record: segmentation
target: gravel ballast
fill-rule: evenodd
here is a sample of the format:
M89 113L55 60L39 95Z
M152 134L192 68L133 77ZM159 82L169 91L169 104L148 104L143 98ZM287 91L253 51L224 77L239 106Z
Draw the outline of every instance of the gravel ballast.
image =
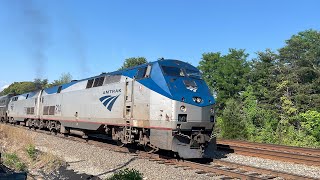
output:
M207 179L217 179L220 177L209 177L205 175L195 173L195 170L184 170L184 169L157 163L146 159L141 159L136 157L132 154L115 152L79 142L72 141L56 137L43 134L38 134L36 137L36 145L39 150L52 153L62 158L70 165L69 168L79 172L97 176L103 179L112 175L115 171L126 168L135 169L143 173L144 179Z
M238 162L236 163L252 166L261 168L290 173L303 176L307 176L316 178L320 178L320 167L314 166L310 166L299 164L283 162L284 161L278 161L260 158L240 155L234 154L228 154L226 158L222 159L229 162Z
M197 174L195 170L185 170L182 168L176 168L172 165L159 164L153 161L138 158L132 154L111 151L85 143L77 142L53 136L40 133L38 133L34 140L38 149L45 152L49 152L62 158L71 166L67 167L79 173L84 173L96 176L103 179L109 177L118 170L126 168L135 169L143 173L144 179L218 179L222 176L212 177L202 174ZM318 178L320 178L320 167L316 167L271 160L234 154L227 154L225 158L221 158L227 161L241 163L247 165L280 171ZM34 133L36 132L28 131L28 133Z

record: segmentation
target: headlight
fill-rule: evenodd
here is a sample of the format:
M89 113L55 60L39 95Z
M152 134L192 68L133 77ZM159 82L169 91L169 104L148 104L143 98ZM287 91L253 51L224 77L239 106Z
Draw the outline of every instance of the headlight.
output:
M186 111L186 108L183 104L180 108L181 111L184 112Z
M201 103L202 102L202 98L200 97L193 97L193 101L197 103Z

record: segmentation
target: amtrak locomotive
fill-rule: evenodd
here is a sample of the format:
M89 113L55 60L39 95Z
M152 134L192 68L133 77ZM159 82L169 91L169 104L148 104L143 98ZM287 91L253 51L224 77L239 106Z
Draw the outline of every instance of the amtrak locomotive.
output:
M213 105L214 106L215 100L197 68L187 63L176 60L161 60L123 70L109 73L104 73L98 76L72 82L62 85L20 95L0 97L3 102L2 120L27 126L31 128L44 129L65 134L78 134L85 138L92 133L107 135L121 145L132 143L143 145L148 151L156 151L160 149L171 151L183 158L195 158L212 157L215 150L215 139L211 136L215 122Z

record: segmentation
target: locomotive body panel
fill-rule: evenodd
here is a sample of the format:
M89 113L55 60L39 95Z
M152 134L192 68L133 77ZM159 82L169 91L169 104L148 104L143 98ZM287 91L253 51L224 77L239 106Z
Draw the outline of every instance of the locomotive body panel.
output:
M54 106L55 110L54 113L44 115L43 113L40 119L46 119L57 120L61 121L61 125L66 127L70 127L82 129L95 130L99 128L103 124L123 124L123 115L124 97L121 93L124 88L124 82L108 82L101 86L95 87L85 88L89 80L84 81L78 82L63 90L59 93L51 94L43 94L42 98L44 99L43 104L43 108L46 106Z
M132 115L132 119L139 120L148 121L150 118L150 90L140 83L136 81L133 81L133 90L132 88L133 96L133 102Z
M24 121L25 118L30 118L35 119L39 117L38 110L38 102L39 104L38 98L41 91L35 91L37 92L32 92L12 97L9 104L8 115L11 119L8 120L11 121Z
M0 120L2 121L6 121L7 119L8 107L9 107L8 105L12 96L12 94L8 94L10 95L1 96L0 99Z

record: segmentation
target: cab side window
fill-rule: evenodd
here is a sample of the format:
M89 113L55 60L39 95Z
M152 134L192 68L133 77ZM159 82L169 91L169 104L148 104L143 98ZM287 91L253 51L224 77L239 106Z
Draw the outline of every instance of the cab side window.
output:
M136 74L135 79L139 79L148 78L150 75L151 70L151 66L149 65L144 67L139 68Z
M145 77L145 75L147 67L141 67L143 68L139 68L135 77L137 79L141 79Z

